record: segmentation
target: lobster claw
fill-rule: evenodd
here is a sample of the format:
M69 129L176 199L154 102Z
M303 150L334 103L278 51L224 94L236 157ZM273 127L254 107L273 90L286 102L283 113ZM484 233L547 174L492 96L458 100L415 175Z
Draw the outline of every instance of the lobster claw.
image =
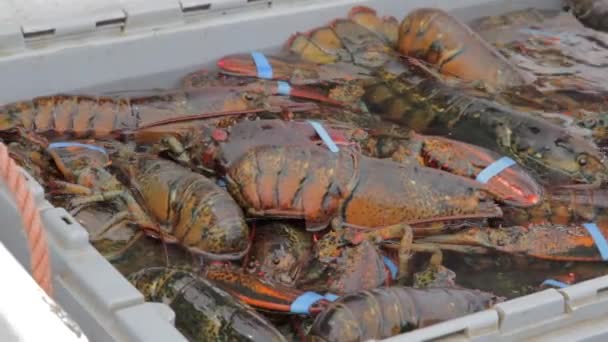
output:
M77 177L73 170L81 169L85 165L92 168L96 167L101 168L108 166L111 162L109 158L108 153L104 148L100 146L73 141L67 141L63 142L53 142L47 146L47 151L54 161L58 168L68 180L75 181Z
M217 65L221 72L228 75L252 77L266 79L287 81L291 81L295 70L299 70L302 72L301 77L305 80L318 80L318 74L316 66L310 63L304 63L292 61L274 56L270 56L257 52L253 52L250 54L236 54L225 56L218 60Z
M510 205L520 207L528 207L536 205L540 202L543 194L542 188L523 168L507 157L501 157L497 153L481 147L437 136L425 136L413 133L411 137L421 143L421 156L425 165L442 169L461 176L475 179L480 182L485 183L489 192L495 196L497 200Z
M213 265L205 271L206 278L210 280L219 287L228 292L240 300L257 309L262 310L280 313L307 314L320 312L328 302L336 299L335 295L327 295L323 296L310 292L305 292L282 285L271 283L262 279L256 275L245 273L229 265Z
M441 249L471 253L478 253L481 247L486 250L495 251L511 254L518 254L545 260L566 261L579 261L588 262L608 260L608 244L605 238L608 234L608 224L604 222L590 223L565 225L545 224L533 224L526 226L517 226L496 228L484 227L475 227L466 229L458 233L425 237L418 241L438 244Z
M371 76L370 71L362 67L357 66L350 63L345 63L322 65L305 61L297 56L282 57L267 55L257 52L253 52L249 54L235 54L222 57L217 63L220 72L227 75L238 76L253 77L263 79L282 81L287 81L294 85L304 85L317 84L325 82L340 83L351 80L369 77Z
M328 104L339 106L345 106L346 104L340 101L334 99L325 94L318 91L309 87L301 86L292 86L285 82L280 82L273 82L270 86L270 90L271 94L276 95L284 95L299 99L306 100L311 100Z

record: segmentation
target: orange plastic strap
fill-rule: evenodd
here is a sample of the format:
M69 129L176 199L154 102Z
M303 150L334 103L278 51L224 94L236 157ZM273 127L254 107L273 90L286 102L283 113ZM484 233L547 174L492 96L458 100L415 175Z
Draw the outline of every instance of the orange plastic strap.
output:
M33 278L46 293L51 297L53 293L51 273L51 268L49 260L48 243L45 230L43 228L38 208L36 206L34 196L18 166L15 162L9 155L6 145L0 142L0 176L6 184L8 189L13 195L16 205L21 217L23 228L26 234L30 251L31 261L31 270Z

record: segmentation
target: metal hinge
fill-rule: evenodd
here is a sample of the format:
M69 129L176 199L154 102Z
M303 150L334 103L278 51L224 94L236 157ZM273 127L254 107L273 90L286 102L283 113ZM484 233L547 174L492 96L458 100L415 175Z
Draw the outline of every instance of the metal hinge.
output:
M121 9L112 9L114 10L98 11L91 15L83 15L85 16L74 15L66 17L60 17L23 23L21 26L21 31L24 41L27 42L51 39L57 39L61 37L90 34L96 32L111 29L117 31L123 30L126 20L126 14Z
M65 11L59 10L45 15L44 10L32 11L33 16L26 10L19 10L5 11L9 14L14 13L14 23L6 21L0 23L0 54L23 49L27 46L41 46L52 40L60 40L65 37L128 33L128 32L190 22L198 17L215 16L255 8L266 8L271 6L273 0L119 0L107 3L100 8L91 8L96 6L81 6L77 8L66 7ZM23 18L17 16L21 11Z
M181 9L185 16L201 15L220 12L232 12L232 11L249 9L252 7L268 7L272 5L272 0L180 0Z

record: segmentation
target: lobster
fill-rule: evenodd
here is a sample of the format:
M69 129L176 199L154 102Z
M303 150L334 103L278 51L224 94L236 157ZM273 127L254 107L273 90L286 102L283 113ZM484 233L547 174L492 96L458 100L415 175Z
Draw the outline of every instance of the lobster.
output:
M361 231L356 229L347 228L329 231L321 236L304 231L298 224L286 224L279 221L256 226L254 241L249 253L245 258L245 266L248 273L262 277L270 282L312 291L345 294L378 287L396 280L407 279L410 275L408 262L411 252L428 252L433 254L428 268L413 275L415 286L427 287L431 284L449 284L454 277L453 273L442 266L442 251L432 246L413 243L411 231L403 225L388 226L382 229ZM377 247L381 247L388 252L396 248L391 244L390 239L401 239L399 257L405 257L396 263Z
M599 250L596 244L596 238L594 234L608 236L608 221L602 220L595 223L580 223L560 224L542 223L494 228L490 227L471 227L455 234L430 236L423 238L418 242L435 244L440 249L460 252L468 254L475 253L487 254L493 252L498 252L517 255L521 255L544 260L590 262L605 261L603 250Z
M416 289L407 287L396 286L379 288L343 296L333 303L316 317L312 327L307 337L307 341L361 341L391 337L401 332L423 327L487 309L503 299L491 294L475 290L451 288Z
M604 0L563 0L563 9L570 12L585 26L599 31L608 32L608 2Z
M172 119L196 114L211 118L221 118L231 114L244 115L288 108L293 111L303 107L309 109L310 105L296 103L280 97L270 96L261 92L256 92L242 86L218 86L193 89L164 91L148 96L131 98L127 97L95 97L80 95L58 95L34 98L30 101L19 102L5 105L0 109L0 133L17 132L24 136L42 136L53 139L74 138L132 138L141 143L157 142L162 136L178 134L192 128L192 123L171 124ZM159 121L167 124L158 126Z
M365 157L350 149L341 149L337 154L322 147L293 145L281 146L266 145L251 148L233 163L226 166L225 180L229 191L249 215L304 219L308 230L317 231L326 228L332 220L333 227L341 227L342 222L348 226L373 228L405 223L427 226L433 222L461 221L466 219L497 217L501 215L500 208L487 198L485 186L472 180L454 176L444 171L400 164L390 161ZM423 229L414 229L419 233L424 233Z
M389 158L407 165L418 165L422 167L437 168L461 177L474 179L486 168L500 158L498 154L482 148L440 137L422 135L407 131L401 132L382 130L369 130L369 132L348 124L334 124L322 121L316 121L322 124L335 142L342 145L359 145L364 155L376 158ZM198 169L224 169L247 152L251 147L269 145L283 145L314 146L322 144L312 123L306 121L296 120L286 122L281 120L243 120L224 130L204 133L196 137L191 137L196 143L183 142L189 147L182 147L180 142L163 141L164 146L161 150L168 149L170 157ZM488 189L497 200L511 205L525 207L537 204L542 195L542 188L520 166L514 165L486 182Z
M115 215L102 232L112 229L125 221L132 222L148 235L159 238L168 243L177 243L192 252L216 259L239 259L247 252L248 244L249 228L245 222L242 211L227 193L208 178L188 170L170 161L141 153L136 153L129 148L116 142L99 142L95 145L70 142L49 145L48 150L68 182L56 181L49 185L53 194L65 194L80 195L70 202L73 207L81 208L86 205L121 199L127 208L125 212ZM117 176L109 171L110 160L112 169ZM133 242L143 235L138 233Z
M302 83L302 77L310 83L319 75L318 82L366 78L370 76L369 68L385 67L396 61L402 56L419 58L424 62L437 67L438 71L446 75L456 76L466 81L481 81L489 88L502 88L530 83L531 77L519 70L463 23L439 9L418 9L407 15L399 25L394 18L378 18L374 10L359 6L350 11L347 19L337 19L327 26L315 29L307 33L297 33L288 40L284 50L301 58L306 64L291 56L272 56L268 60L273 67L277 66L277 72L271 78ZM227 74L255 76L255 63L249 55L228 55L217 63L220 69ZM350 76L340 77L341 71L351 69ZM310 70L320 70L313 64L322 64L323 72ZM288 66L289 61L295 61L296 65ZM301 69L307 69L306 74L297 71ZM299 79L294 80L294 75L298 75Z
M317 341L352 340L365 340L371 338L383 338L392 336L404 330L422 327L486 309L504 299L482 291L457 288L440 288L418 289L400 286L384 287L352 293L339 298L334 297L330 294L315 294L316 299L304 309L293 304L306 293L280 285L240 272L229 266L213 266L204 271L205 277L217 286L255 308L263 311L299 314L312 314L316 316L313 326L307 336L307 340ZM450 309L441 309L444 303L450 303ZM381 331L375 327L385 327Z
M268 320L221 289L215 286L209 281L192 273L178 269L159 267L152 267L143 269L128 276L128 280L139 290L143 293L146 301L163 302L169 305L175 312L175 326L190 341L227 340L250 341L288 341Z

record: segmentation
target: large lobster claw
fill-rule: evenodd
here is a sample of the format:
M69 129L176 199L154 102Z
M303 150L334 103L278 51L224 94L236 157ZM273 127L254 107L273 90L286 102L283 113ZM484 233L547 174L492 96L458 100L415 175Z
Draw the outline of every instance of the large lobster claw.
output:
M343 105L342 103L331 98L319 90L308 87L297 85L291 85L284 81L279 81L241 77L246 75L233 76L222 74L212 73L204 69L198 70L187 75L182 79L183 86L188 89L203 89L213 87L232 87L241 88L247 91L262 94L267 96L276 95L288 96L297 99L312 100L335 105Z
M441 169L457 175L474 179L487 185L487 190L495 196L497 200L507 204L519 207L528 207L536 205L540 202L543 194L542 188L525 170L514 161L482 147L436 136L424 136L412 132L411 138L418 143L420 150L419 155L424 165Z

